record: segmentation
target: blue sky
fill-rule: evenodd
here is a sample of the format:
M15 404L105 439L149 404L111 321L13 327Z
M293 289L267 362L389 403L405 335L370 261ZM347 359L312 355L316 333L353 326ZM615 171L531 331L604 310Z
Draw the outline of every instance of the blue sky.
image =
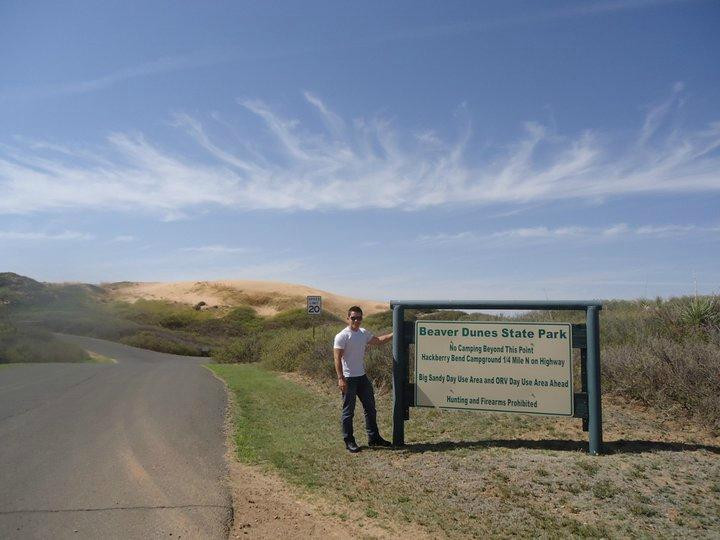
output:
M250 279L282 280L372 299L433 298L632 298L720 292L720 4L713 1L616 0L595 2L182 2L4 2L0 3L0 268L47 281Z

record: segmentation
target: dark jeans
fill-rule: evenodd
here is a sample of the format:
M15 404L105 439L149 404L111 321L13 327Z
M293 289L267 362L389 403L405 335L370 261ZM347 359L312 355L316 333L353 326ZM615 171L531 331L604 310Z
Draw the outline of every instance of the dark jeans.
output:
M367 375L357 377L346 377L347 387L346 391L343 397L342 420L342 428L343 438L345 441L354 440L353 429L353 419L356 401L356 395L360 400L364 409L366 431L370 441L379 437L379 432L376 420L376 411L373 387Z

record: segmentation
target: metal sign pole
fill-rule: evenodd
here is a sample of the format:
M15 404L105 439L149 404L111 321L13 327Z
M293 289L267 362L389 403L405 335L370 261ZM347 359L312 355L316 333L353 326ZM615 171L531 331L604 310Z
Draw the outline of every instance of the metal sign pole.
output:
M588 390L588 406L589 454L597 455L602 452L602 423L600 379L601 375L600 364L599 319L598 307L590 305L587 309L587 368Z
M404 360L406 356L403 328L404 316L404 308L398 304L393 307L393 442L393 446L400 446L404 445L404 427L405 415L404 396L405 376L407 372Z

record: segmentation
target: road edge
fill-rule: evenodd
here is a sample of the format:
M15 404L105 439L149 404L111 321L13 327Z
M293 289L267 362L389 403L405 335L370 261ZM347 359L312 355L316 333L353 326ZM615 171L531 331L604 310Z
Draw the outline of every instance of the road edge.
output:
M229 492L231 501L229 518L224 525L227 539L229 538L235 522L236 506L236 498L234 492L232 478L232 462L234 449L234 441L232 435L234 427L233 420L233 412L236 405L236 401L225 380L218 376L213 370L209 368L209 364L199 364L213 377L221 383L225 392L225 409L222 428L225 439L225 448L224 457L226 464L226 474L223 480Z

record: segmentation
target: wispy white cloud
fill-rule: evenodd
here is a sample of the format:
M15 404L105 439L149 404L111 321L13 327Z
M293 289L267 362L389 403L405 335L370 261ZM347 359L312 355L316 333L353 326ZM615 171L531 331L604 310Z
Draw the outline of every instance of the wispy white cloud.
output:
M85 240L91 240L95 238L93 235L75 231L65 231L57 233L17 231L0 231L0 240L27 241L62 241Z
M83 94L104 89L124 81L145 76L170 72L222 62L228 59L225 55L214 53L191 53L184 55L162 57L150 61L119 69L97 77L68 82L12 89L3 91L0 95L0 99L35 99L59 96Z
M111 133L100 150L19 141L0 147L0 214L25 213L73 208L143 211L173 220L209 206L248 209L290 210L392 208L415 210L442 205L525 205L565 199L595 200L634 194L720 192L720 120L695 131L664 127L678 107L677 87L669 105L650 110L635 138L620 145L605 144L601 133L587 131L576 136L562 136L537 123L528 123L514 145L479 158L470 158L471 129L464 128L455 141L442 141L431 130L421 134L405 132L384 118L341 120L318 98L306 92L306 98L324 119L326 130L311 133L296 120L284 118L260 100L241 100L242 107L260 119L271 139L263 147L230 146L212 138L212 128L187 114L174 115L174 126L187 132L197 146L197 155L163 148L139 134Z
M470 240L476 240L479 236L478 234L468 231L462 231L464 232L452 233L439 233L427 235L419 235L416 240L421 243L432 244L444 244L461 243Z
M188 252L202 253L211 254L222 254L241 253L245 253L249 250L247 248L237 247L232 247L221 245L204 245L206 246L186 247L181 249L181 251Z
M476 34L485 31L529 25L536 25L554 21L606 15L627 11L652 8L670 4L685 3L689 0L609 0L607 1L570 3L553 9L547 5L543 4L543 8L534 13L494 18L486 17L466 20L444 24L434 24L430 26L405 28L366 38L367 43L378 45L398 41L408 41L435 38L445 36L472 33Z
M128 243L133 242L135 241L135 237L131 235L118 235L113 238L113 242Z
M416 239L417 244L436 245L498 243L506 245L513 242L522 243L526 241L547 241L568 240L597 241L630 240L641 238L665 238L673 236L702 235L720 235L720 225L708 227L675 224L657 225L630 226L624 222L607 226L595 228L580 226L570 226L551 228L542 226L510 229L486 233L467 231L455 233L440 233L424 235L419 235Z

